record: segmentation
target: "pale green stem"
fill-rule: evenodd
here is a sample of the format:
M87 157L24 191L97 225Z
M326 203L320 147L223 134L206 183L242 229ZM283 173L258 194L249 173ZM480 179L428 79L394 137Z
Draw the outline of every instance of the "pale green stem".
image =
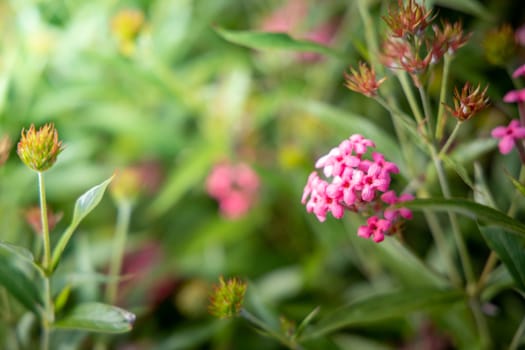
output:
M6 321L10 322L11 318L11 309L9 303L9 301L6 289L4 287L0 287L0 291L3 307L4 313L4 317Z
M518 349L520 342L522 336L525 331L525 318L523 318L523 319L514 335L510 345L508 349L510 350L514 350Z
M424 117L424 121L425 119L427 126L428 124L428 134L430 139L433 139L434 135L433 130L433 126L432 113L429 102L428 97L422 86L418 86L418 90L423 107Z
M48 220L47 208L45 188L44 176L42 172L38 172L39 193L40 197L40 204L41 218L42 232L44 253L42 263L43 269L47 272L50 266L51 253Z
M110 279L107 286L106 293L106 301L110 304L114 304L116 300L120 278L122 263L126 242L132 210L132 204L128 201L120 201L118 204L118 209L116 229L113 245L112 253L109 270L109 275Z
M454 141L460 128L462 124L462 122L458 120L451 134L448 138L445 144L440 151L438 156L440 157L448 152L448 150Z
M398 72L397 76L410 107L413 114L415 118L419 128L423 131L423 135L426 136L426 132L424 126L424 121L423 116L412 89L410 86L409 81L405 72Z
M445 110L444 105L446 102L446 92L447 88L450 69L450 64L452 57L448 54L444 54L444 62L442 78L441 82L440 95L439 101L438 112L436 124L436 130L435 137L438 141L443 137L444 129L446 122L444 111Z
M476 288L476 294L480 292L483 288L490 274L496 265L499 259L497 255L494 251L491 251L478 281Z
M364 0L358 0L357 5L360 16L362 20L365 31L365 39L368 47L369 53L369 59L372 66L376 71L380 72L380 67L382 67L379 63L378 57L379 47L375 30L376 26L373 24L372 19L368 10L367 5L368 1Z
M458 251L467 281L467 290L474 287L475 279L469 255L459 228L457 217L453 212L449 212L449 218L451 223L453 235L458 249ZM431 148L431 155L435 166L443 196L448 199L451 198L451 195L448 183L442 164L435 151L435 149Z
M49 232L45 186L44 177L42 172L38 172L38 180L40 201L41 220L44 252L42 266L44 273L43 279L44 283L44 311L42 316L42 324L41 347L42 350L49 350L49 338L52 324L54 321L54 311L50 284L50 278L51 252Z
M489 349L491 343L489 330L484 317L481 311L480 303L475 294L477 285L475 279L469 254L459 228L457 217L454 213L450 212L448 213L454 239L456 243L459 255L465 274L467 282L466 291L469 298L470 307L472 311L478 331L481 343L483 349ZM446 176L440 160L437 155L435 150L432 146L430 149L432 158L433 159L444 198L451 198L451 194Z

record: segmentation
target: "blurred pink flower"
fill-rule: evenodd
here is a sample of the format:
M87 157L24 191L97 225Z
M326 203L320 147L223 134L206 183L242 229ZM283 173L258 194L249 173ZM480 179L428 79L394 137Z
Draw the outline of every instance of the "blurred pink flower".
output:
M509 103L520 103L525 102L525 89L520 89L518 90L513 90L509 92L503 97L503 101Z
M385 234L391 234L397 231L399 220L411 218L412 214L407 208L393 208L396 204L413 199L411 195L405 194L398 197L390 188L391 174L399 173L399 169L394 163L386 161L383 155L376 152L372 152L372 159L363 158L368 150L375 147L374 143L360 135L356 134L345 140L316 162L315 168L321 168L327 180L321 178L316 170L311 173L303 192L302 203L306 205L306 210L314 214L320 222L324 222L329 211L335 218L343 218L345 210L361 213L372 214L367 221L367 225L361 226L358 230L358 235L367 238L372 237L375 242L383 241Z
M514 71L512 75L513 78L517 78L525 75L525 64L523 64Z
M515 30L515 40L518 45L523 46L525 47L525 23Z
M525 127L520 126L520 122L517 120L512 120L508 126L500 126L493 129L491 133L492 137L501 139L498 145L499 149L502 154L508 154L513 148L517 139L518 140L525 138Z
M206 181L206 187L208 194L219 202L219 207L222 214L227 218L232 219L236 219L247 213L256 199L260 183L258 175L245 163L233 164L226 162L215 165Z

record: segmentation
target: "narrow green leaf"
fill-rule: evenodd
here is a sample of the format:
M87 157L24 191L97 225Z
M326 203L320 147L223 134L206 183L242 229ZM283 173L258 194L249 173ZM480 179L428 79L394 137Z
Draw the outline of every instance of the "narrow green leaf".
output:
M39 278L40 274L33 266L34 265L26 264L30 271L26 271L16 264L16 255L9 257L5 255L0 255L0 285L4 287L17 301L29 310L38 315L43 306L43 301L42 296L39 291L41 290L41 279Z
M91 188L78 198L75 204L74 212L72 221L60 238L56 246L53 251L52 260L52 269L56 266L66 246L74 232L80 223L100 202L108 186L113 179L113 176L103 182Z
M216 27L215 30L220 36L226 40L235 44L258 50L279 49L290 50L304 52L314 52L327 55L338 58L344 58L343 54L329 47L307 40L301 40L295 39L284 33L275 33L255 31L234 31Z
M525 225L520 222L493 208L464 199L455 199L433 198L431 199L418 199L403 203L403 206L415 210L422 210L426 209L440 211L449 211L454 212L476 219L480 222L492 226L496 226L506 230L507 232L515 234L525 238Z
M441 308L443 310L464 298L463 292L456 290L447 290L428 288L418 289L400 290L388 293L371 296L365 299L356 301L337 310L323 319L306 333L303 338L316 338L338 330L351 326L367 324L394 318L404 317L413 312L420 311L424 311Z
M516 179L510 175L510 173L506 170L505 169L505 173L507 176L511 181L514 187L524 196L525 196L525 186Z
M522 291L525 291L525 254L522 253L525 251L525 238L507 234L502 230L496 227L489 227L481 225L478 225L479 229L490 248L495 251L498 256L507 268L516 284Z
M63 329L71 329L82 330L91 332L106 333L122 333L130 331L135 320L136 316L132 313L117 307L100 303L93 302L79 305L68 315L54 324L54 328Z
M474 189L474 185L465 167L459 162L452 158L445 155L440 156L444 162L446 166L452 168L463 181L463 182L467 185L472 189Z
M103 196L106 189L110 183L113 179L113 176L101 183L91 188L78 198L75 204L74 212L72 221L71 225L76 226L99 204Z
M32 264L34 263L34 259L33 255L30 251L23 247L13 244L6 242L1 242L0 240L0 252L7 255L12 254L23 260Z

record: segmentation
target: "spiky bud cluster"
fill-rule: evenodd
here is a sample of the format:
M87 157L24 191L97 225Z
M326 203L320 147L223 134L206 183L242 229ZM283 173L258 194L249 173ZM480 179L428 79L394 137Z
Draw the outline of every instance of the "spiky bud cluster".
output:
M487 85L482 91L479 83L477 87L473 87L470 83L467 82L460 91L455 86L454 92L453 107L447 106L446 107L453 116L460 121L464 121L469 119L483 109L487 107L489 103L489 99L486 95L488 87Z
M236 316L240 313L244 299L244 297L247 287L246 283L237 278L228 279L226 282L222 276L219 279L219 284L213 286L213 291L210 298L209 312L214 316L220 318L230 318Z
M356 92L360 93L368 97L373 97L377 95L377 92L381 84L383 84L386 79L386 77L377 80L375 71L364 62L359 62L359 70L355 70L354 68L350 67L350 72L345 74L345 86L349 89Z
M34 125L31 125L28 130L23 129L21 133L21 138L17 146L17 152L22 162L30 168L38 172L42 172L45 171L55 164L58 155L63 151L62 142L58 140L58 133L53 124L50 123L45 125L38 130L36 130Z

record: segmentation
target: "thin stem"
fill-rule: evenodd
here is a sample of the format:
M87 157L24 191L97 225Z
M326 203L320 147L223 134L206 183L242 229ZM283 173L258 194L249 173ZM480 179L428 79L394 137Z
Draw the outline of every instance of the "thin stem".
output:
M428 96L422 86L419 86L418 89L421 101L423 106L424 116L426 123L428 126L428 134L431 139L434 137L433 129L432 124L432 114L429 101Z
M410 86L407 76L405 72L398 72L397 76L410 107L413 114L419 127L421 127L424 135L426 136L426 132L424 126L424 120L419 106L417 102L413 92Z
M379 48L377 37L375 30L376 26L373 24L372 19L370 15L370 11L368 11L367 6L368 1L364 0L358 0L357 3L358 10L365 30L365 39L368 47L369 55L369 59L372 66L376 71L381 72L380 69L382 70L382 65L379 64L378 56Z
M44 177L42 172L38 172L38 178L40 201L41 221L42 229L43 243L44 253L42 263L44 270L47 271L50 266L51 262L51 252L49 232L48 219L46 197Z
M511 342L508 349L510 350L514 350L518 349L518 348L522 335L525 331L525 317L524 317L518 328L515 333Z
M44 177L42 172L38 172L38 179L40 202L41 219L43 242L44 252L42 266L44 274L43 278L44 284L44 309L42 317L42 323L41 348L43 350L49 350L49 341L52 323L54 322L54 310L51 292L50 272L51 258L51 252L49 232L45 186Z
M458 120L451 134L448 138L445 144L440 151L438 157L440 157L448 152L448 150L454 141L460 128L462 124L462 122Z
M450 64L452 57L448 54L444 54L444 60L443 71L441 83L439 102L437 119L436 124L436 130L435 137L438 141L443 137L444 129L446 122L444 111L445 110L444 105L446 101L446 92L447 88L450 69Z
M469 301L471 310L472 310L473 314L478 330L480 341L481 349L491 349L491 344L490 333L484 316L481 310L481 306L479 301L476 297L471 297Z
M467 281L467 290L474 287L475 279L469 255L459 228L457 217L453 212L449 212L449 217L452 228L453 234L458 250L460 258L465 274ZM447 179L441 162L436 153L435 149L431 147L431 154L436 170L444 198L451 198L451 195Z
M126 241L132 210L132 204L127 201L121 201L118 205L118 212L115 236L113 242L113 247L109 270L110 281L108 283L106 291L106 299L108 303L113 304L117 301L116 300L120 278L119 278L121 270Z
M483 289L490 274L496 265L499 259L497 255L494 251L491 251L478 281L476 288L476 294L480 292Z

